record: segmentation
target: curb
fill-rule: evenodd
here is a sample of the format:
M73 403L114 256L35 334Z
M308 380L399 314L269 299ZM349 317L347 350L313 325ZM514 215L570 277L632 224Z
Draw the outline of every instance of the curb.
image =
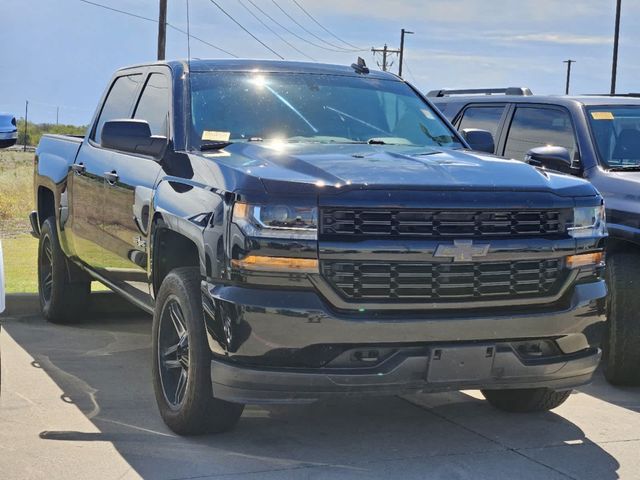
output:
M125 299L113 292L95 292L91 294L91 299L88 313L106 315L110 314L131 315L147 315L147 314L125 300ZM38 295L33 293L11 293L6 295L5 310L0 317L15 316L40 315L40 305Z

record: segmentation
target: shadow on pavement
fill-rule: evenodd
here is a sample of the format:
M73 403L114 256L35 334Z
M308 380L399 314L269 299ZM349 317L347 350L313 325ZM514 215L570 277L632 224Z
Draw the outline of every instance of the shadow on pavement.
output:
M39 438L54 442L77 441L110 442L138 474L145 478L181 478L245 473L261 478L279 478L321 467L334 476L360 476L368 478L520 478L570 478L563 470L539 455L542 449L576 446L586 449L586 455L572 449L561 455L577 454L584 469L597 471L600 480L616 479L619 465L615 459L587 438L580 428L557 414L509 415L494 410L483 401L458 392L397 398L351 399L326 401L304 406L248 406L236 430L225 435L184 438L177 437L165 427L157 411L150 379L150 318L145 316L125 318L104 318L89 320L78 326L53 326L36 317L11 319L4 324L7 333L34 358L32 368L42 368L64 392L61 401L74 403L99 429L98 433L72 431L42 431Z
M640 413L640 387L625 387L613 386L608 383L602 374L595 376L593 383L580 389L584 393L612 404Z

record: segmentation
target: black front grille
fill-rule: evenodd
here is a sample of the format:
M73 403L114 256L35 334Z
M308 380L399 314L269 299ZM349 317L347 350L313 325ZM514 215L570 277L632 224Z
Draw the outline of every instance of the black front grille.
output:
M520 235L525 236L556 235L562 233L561 210L528 210L448 211L415 209L411 210L340 208L324 208L321 212L321 222L320 233L326 235L395 236L438 237L455 237L459 238Z
M376 301L402 301L475 300L521 297L538 297L550 295L558 290L561 279L560 261L556 259L523 261L470 263L404 263L325 261L321 263L323 276L343 298Z

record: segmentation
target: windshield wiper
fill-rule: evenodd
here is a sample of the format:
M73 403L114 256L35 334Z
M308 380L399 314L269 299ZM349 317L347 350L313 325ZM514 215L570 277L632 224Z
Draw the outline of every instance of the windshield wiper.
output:
M611 171L640 171L640 165L629 165L625 166L611 167L608 169Z
M233 143L234 142L224 141L220 141L218 142L210 142L204 143L200 145L200 150L203 151L220 150L225 148Z

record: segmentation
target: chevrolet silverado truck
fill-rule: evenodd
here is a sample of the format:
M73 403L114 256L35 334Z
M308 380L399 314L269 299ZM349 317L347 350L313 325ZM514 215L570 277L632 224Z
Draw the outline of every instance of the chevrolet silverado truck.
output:
M152 315L152 378L160 414L171 429L180 434L225 431L237 422L246 403L308 403L332 395L388 395L476 388L497 408L515 412L554 409L568 398L573 387L589 382L601 356L599 345L604 323L603 243L606 236L603 199L589 182L475 151L417 89L390 73L370 71L362 61L350 66L243 60L195 60L157 63L120 69L110 81L85 138L44 136L35 153L36 210L30 218L39 243L38 278L43 316L51 322L70 322L85 319L91 280L98 280Z
M609 234L607 241L607 271L609 294L607 305L608 328L603 343L603 371L610 383L617 385L640 385L640 298L636 289L640 278L640 94L565 96L533 95L528 88L513 88L501 89L443 90L430 92L428 96L458 128L473 132L475 128L490 131L497 139L488 151L587 179L596 187L605 199Z

